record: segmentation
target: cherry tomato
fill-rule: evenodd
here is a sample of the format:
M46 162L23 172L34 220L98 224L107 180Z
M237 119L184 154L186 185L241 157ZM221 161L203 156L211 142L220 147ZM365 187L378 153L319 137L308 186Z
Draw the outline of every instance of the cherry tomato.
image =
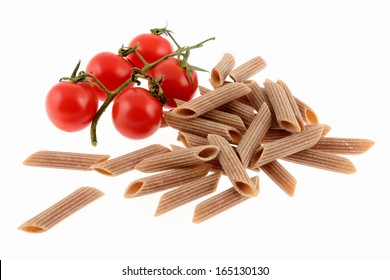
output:
M148 63L152 63L164 56L173 52L173 48L170 42L166 39L160 36L151 34L140 34L131 40L129 44L130 47L137 45L137 50L141 55ZM133 63L135 67L142 69L144 64L135 53L132 53L126 57Z
M113 91L116 89L131 77L132 71L132 66L130 62L122 57L116 54L109 52L101 52L92 57L88 63L85 70L86 73L94 75L109 91ZM106 97L106 93L99 88L95 87L98 95L99 100L105 101Z
M192 85L187 73L187 71L181 68L179 62L176 58L168 58L157 65L151 69L151 75L156 79L162 76L164 77L161 86L165 96L167 100L165 107L170 108L175 108L177 105L174 99L179 99L184 101L188 101L192 99L196 92L198 85L198 80L197 76L196 71L192 70L190 72L192 76L193 81Z
M112 112L112 117L115 128L124 136L131 139L142 139L151 135L160 127L162 114L163 114L162 106L158 100L152 97L146 89L138 87L125 88L117 97L114 101Z
M78 131L86 127L91 123L98 108L98 99L92 86L85 82L76 83L65 81L61 81L55 85L50 89L46 98L46 112L51 122L58 128L65 131L70 132Z

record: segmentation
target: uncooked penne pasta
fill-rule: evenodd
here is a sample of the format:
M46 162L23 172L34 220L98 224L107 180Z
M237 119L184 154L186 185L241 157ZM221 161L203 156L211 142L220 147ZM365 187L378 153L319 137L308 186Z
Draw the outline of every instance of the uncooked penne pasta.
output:
M276 160L271 162L260 167L262 171L268 175L280 188L290 196L293 196L295 192L297 180Z
M39 233L44 232L50 229L57 224L69 216L73 214L97 199L104 195L104 193L95 188L91 187L81 187L66 197L54 204L50 207L27 221L20 226L19 227L20 230L32 233Z
M221 174L220 172L216 172L209 175L193 181L187 183L179 186L175 189L170 191L163 194L160 199L155 214L157 216L167 212L185 204L195 200L199 198L214 192L216 190Z
M275 116L277 120L279 127L285 130L292 132L298 132L302 130L297 120L288 98L283 87L276 83L272 81L267 79L264 83L265 90L274 110Z
M234 114L240 117L246 126L249 126L250 124L253 120L255 116L255 112L253 107L245 104L237 100L232 100L234 101L229 102L218 108L219 110Z
M186 118L192 118L197 117L203 114L219 107L231 101L236 99L249 93L250 91L249 87L241 83L230 83L215 89L215 90L199 96L179 106L172 110L173 114L179 117Z
M105 161L111 156L107 155L99 154L77 153L71 152L51 151L43 150L35 153L29 156L23 163L24 165L40 167L59 168L65 169L82 170L92 170L92 166L100 162Z
M157 154L161 154L170 152L172 151L168 148L158 144L154 144L137 150L109 160L93 165L92 168L100 173L112 176L116 176L132 170L134 169L135 165L144 159Z
M318 139L320 140L311 148L316 149L326 152L334 153L339 154L351 154L349 155L357 154L361 154L365 152L371 148L374 144L374 142L368 139L350 138L326 137Z
M161 121L160 128L164 128L169 126L168 125L165 120L164 116L162 116Z
M266 62L259 56L257 56L237 67L230 72L229 75L235 82L242 82L248 79L262 70L266 67Z
M218 87L222 85L228 76L231 71L235 66L235 60L233 55L229 53L225 53L218 63L212 68L210 80L211 83L214 87Z
M237 192L235 188L231 186L231 188L217 194L203 201L196 205L193 217L193 222L198 223L202 222L219 214L249 199L251 197L244 196ZM251 179L255 187L259 192L259 177L257 176Z
M308 128L301 132L295 133L289 136L261 145L256 151L251 161L250 168L257 168L272 161L277 159L286 157L287 156L309 148L313 146L318 141L321 136L323 128L321 125Z
M312 149L307 149L285 157L282 159L290 162L297 163L303 165L340 173L349 174L356 172L356 169L353 164L348 158L334 154Z
M241 133L245 133L246 129L246 127L242 119L237 115L222 111L218 110L212 110L200 116L200 118L202 118L219 123L225 124L235 128L241 132Z
M190 166L188 167L162 172L142 178L135 180L129 184L124 193L125 198L129 198L141 196L150 194L162 191L168 189L173 188L180 185L197 179L204 176L209 172L211 168L211 164L202 164L200 165Z
M244 167L248 167L251 159L253 155L261 140L269 129L272 121L271 117L271 113L266 103L264 103L261 107L256 116L248 128L242 139L239 143L237 147L237 151L240 157L242 163Z
M241 140L242 136L239 130L233 127L223 124L201 118L184 119L173 115L170 111L164 112L167 123L172 127L178 130L190 133L204 137L207 137L208 134L215 134L219 135L223 137L230 142L237 144Z
M205 146L200 146L189 148L175 150L168 153L160 154L155 155L144 159L134 166L135 169L144 172L155 172L168 170L191 166L201 164L216 158L220 150L219 146L211 145L203 145Z
M296 102L295 99L287 85L282 81L278 79L276 83L280 85L284 90L286 96L290 103L292 110L299 125L302 131L303 129L304 131L304 123L303 118Z
M298 98L297 97L293 97L295 98L295 101L301 113L301 115L304 121L309 124L317 124L319 123L318 118L314 110L305 103Z
M205 145L208 145L209 143L207 139L208 138L203 137L193 134L181 131L179 131L178 136L178 140L182 142L185 147L193 147Z
M250 197L257 196L258 192L252 181L250 179L247 173L245 168L234 150L226 140L220 136L212 134L208 134L207 138L210 144L220 147L220 151L217 158L221 165L225 173L232 183L236 190L244 196L248 196Z
M212 90L204 86L200 85L198 87L200 95L204 95L204 94L212 91Z

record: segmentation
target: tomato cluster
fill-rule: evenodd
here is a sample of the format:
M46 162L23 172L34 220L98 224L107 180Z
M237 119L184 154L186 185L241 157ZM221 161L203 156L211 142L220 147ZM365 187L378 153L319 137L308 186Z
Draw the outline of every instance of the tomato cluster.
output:
M131 40L127 49L132 51L125 53L120 51L116 54L111 52L101 52L92 57L88 63L85 70L76 75L79 64L75 69L71 77L63 80L52 87L49 91L46 98L46 111L51 122L59 129L70 132L81 130L92 124L96 117L101 114L112 100L112 120L115 127L122 135L131 139L142 139L151 135L160 127L164 107L169 109L176 107L175 99L180 99L186 101L190 100L194 95L198 86L198 81L196 72L180 59L183 55L179 45L176 53L170 41L157 34L140 34ZM163 98L158 98L152 94L152 86L158 85L159 93L163 93ZM138 79L139 77L148 79L148 87L143 87ZM99 110L99 101L104 102Z

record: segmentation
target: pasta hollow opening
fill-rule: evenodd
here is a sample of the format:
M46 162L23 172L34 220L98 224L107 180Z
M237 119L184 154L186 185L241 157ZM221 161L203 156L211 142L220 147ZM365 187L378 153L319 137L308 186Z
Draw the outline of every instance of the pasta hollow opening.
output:
M104 175L108 175L111 176L115 175L113 173L102 168L94 167L93 168L94 170Z
M234 183L236 184L235 185L242 193L252 197L255 196L257 196L257 193L255 189L251 186L246 183L239 181Z
M131 196L135 194L141 189L144 184L143 182L134 182L134 183L130 185L128 189L126 191L125 196Z
M242 135L238 132L233 130L229 130L228 132L232 139L234 143L239 143L242 138Z
M300 126L297 127L297 126L292 123L291 123L287 121L281 121L280 124L281 127L290 132L299 132L300 130Z
M319 123L318 122L318 119L316 114L311 110L308 110L307 108L306 112L306 116L309 122L315 124Z
M209 158L215 158L219 152L219 149L212 147L208 148L206 148L202 150L198 153L198 156L207 160Z
M190 117L195 115L196 113L195 111L187 108L177 108L179 109L175 110L175 113L180 116L186 117Z
M221 78L218 72L219 71L212 70L211 73L211 80L213 80L216 84L220 85L218 84L221 84Z
M20 228L21 230L32 233L39 233L44 231L44 229L40 227L32 226L24 226Z
M259 160L262 155L263 151L262 147L261 149L256 150L250 162L250 166L252 166Z

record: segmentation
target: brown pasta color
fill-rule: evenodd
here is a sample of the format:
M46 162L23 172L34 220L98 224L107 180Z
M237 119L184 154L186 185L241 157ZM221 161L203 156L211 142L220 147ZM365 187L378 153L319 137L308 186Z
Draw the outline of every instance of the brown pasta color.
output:
M212 91L199 96L179 106L172 110L173 114L183 118L192 118L197 117L203 114L219 107L225 104L249 93L250 91L249 87L241 83L229 83L216 89Z
M178 135L178 139L181 143L182 142L185 147L194 147L204 145L208 145L209 143L207 139L208 138L203 137L193 134L181 131L179 131Z
M180 185L197 179L204 176L209 172L211 168L211 164L204 163L199 165L191 166L167 171L148 176L135 180L128 185L126 189L124 194L125 198L129 198L152 194L158 192L172 188Z
M220 151L217 158L221 165L225 173L232 183L236 190L244 196L248 196L250 197L257 196L258 192L247 174L246 169L241 162L238 156L234 150L226 140L220 136L211 134L209 134L207 138L210 144L220 147Z
M219 110L234 114L240 117L246 126L249 126L250 124L253 120L255 116L255 111L253 107L245 104L237 100L234 100L230 102L225 104L218 108Z
M307 166L326 170L346 174L351 174L356 172L356 169L352 162L347 158L339 155L325 152L318 150L311 149L307 149L285 157L282 159L291 162L296 163Z
M188 203L207 195L213 193L216 189L221 176L221 172L216 172L206 176L195 180L179 186L175 189L165 193L161 196L154 216L158 216Z
M81 153L69 152L55 151L41 150L30 155L23 163L25 165L38 167L57 168L63 169L82 170L87 171L92 170L92 166L98 163L105 161L110 157L109 155Z
M104 174L104 175L115 176L125 173L134 169L135 165L142 161L144 159L153 156L157 154L162 154L167 153L172 151L168 148L158 144L154 144L137 150L109 160L93 165L92 168L98 172Z
M229 53L225 53L215 66L212 68L211 73L210 80L211 84L215 87L218 87L222 85L228 76L231 71L235 66L235 59L233 55Z
M81 187L76 190L72 193L51 206L42 212L30 219L18 227L20 230L31 233L39 233L47 231L60 222L89 204L104 195L104 193L95 188L91 187Z
M294 97L296 103L301 113L301 115L304 121L309 124L318 124L319 122L318 118L314 110L305 103L298 98L296 97Z
M320 138L322 133L323 127L319 125L312 127L308 128L301 132L295 133L289 136L261 145L256 151L251 161L250 166L253 168L257 168L272 161L277 159L286 157L287 156L309 148L313 146Z
M262 70L266 67L266 62L259 56L257 56L247 61L234 69L229 73L229 76L236 82L242 82L248 79L256 74Z
M292 197L294 195L297 181L292 174L288 172L288 170L283 167L277 160L271 162L260 167L262 171L270 177L285 193Z
M362 154L368 150L374 145L374 141L368 140L370 139L352 138L328 137L324 137L319 139L319 140L311 149L317 149L326 152L340 154L354 155L355 154Z
M198 87L199 93L200 95L204 95L204 94L212 91L212 90L204 86L200 85Z
M200 116L200 118L206 119L212 121L223 124L228 125L238 130L242 133L245 133L246 129L246 127L242 119L238 116L237 115L222 111L218 110L212 110Z
M249 199L251 197L244 196L237 192L235 188L232 187L211 197L203 201L196 205L194 212L193 219L192 221L195 223L199 223L209 219L218 215ZM251 178L253 184L259 193L259 177L258 176Z

